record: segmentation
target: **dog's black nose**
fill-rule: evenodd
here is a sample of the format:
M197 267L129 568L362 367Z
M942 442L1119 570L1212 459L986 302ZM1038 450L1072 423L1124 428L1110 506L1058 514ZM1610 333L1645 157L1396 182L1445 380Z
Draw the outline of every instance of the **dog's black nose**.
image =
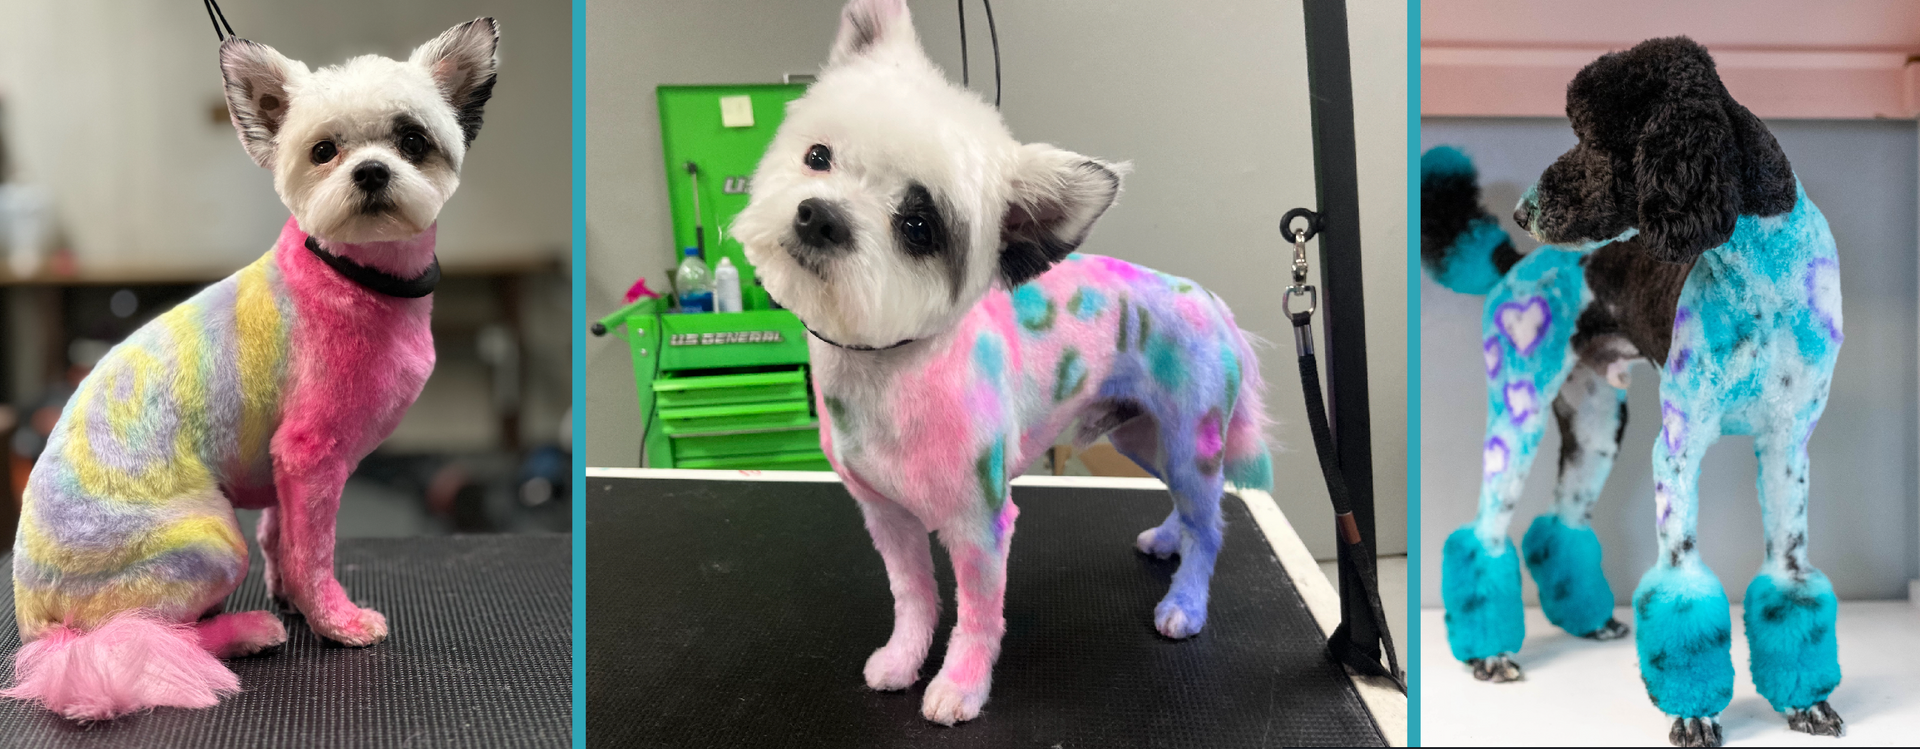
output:
M1513 218L1517 225L1524 231L1532 230L1529 225L1530 217L1528 207L1524 202L1515 208Z
M352 173L352 178L355 185L366 192L376 192L384 188L389 182L391 175L389 168L381 162L373 161L367 161L355 167Z
M809 198L799 203L793 224L794 230L800 242L811 247L822 248L846 245L851 239L851 230L844 214L835 204L816 198Z

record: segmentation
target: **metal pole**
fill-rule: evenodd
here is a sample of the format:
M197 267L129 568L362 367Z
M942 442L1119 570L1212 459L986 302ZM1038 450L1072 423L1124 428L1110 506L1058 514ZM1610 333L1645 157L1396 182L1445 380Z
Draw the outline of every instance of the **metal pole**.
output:
M1345 0L1304 0L1307 65L1319 210L1323 223L1319 238L1327 398L1340 468L1351 496L1353 515L1367 549L1374 549L1375 532L1367 381L1366 346L1352 85ZM1363 588L1343 570L1340 582L1343 616L1354 642L1377 653L1380 636L1373 624ZM1371 567L1376 560L1362 560Z

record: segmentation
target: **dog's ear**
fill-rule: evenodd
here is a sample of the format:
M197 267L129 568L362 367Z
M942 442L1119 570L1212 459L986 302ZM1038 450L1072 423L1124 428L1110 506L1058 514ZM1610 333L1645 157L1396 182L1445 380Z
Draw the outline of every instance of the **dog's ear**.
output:
M1126 171L1126 164L1110 164L1043 144L1023 145L1011 185L1009 205L1003 223L1003 244L999 261L1000 276L1009 289L1038 276L1077 248L1085 239L1095 221L1113 204L1120 190L1121 175Z
M305 65L285 57L271 47L231 36L220 46L220 59L228 111L243 147L259 166L270 168L275 151L275 138L289 111L291 103L287 90L290 79L307 72Z
M1645 43L1651 53L1646 72L1663 77L1667 85L1651 106L1635 145L1633 160L1638 226L1649 253L1667 262L1686 262L1731 238L1741 205L1739 156L1726 104L1730 102L1704 49L1688 40L1678 39L1660 47Z
M1729 96L1725 102L1740 163L1741 214L1772 216L1791 211L1797 200L1797 186L1790 162L1770 132L1756 116Z
M498 32L497 22L492 17L482 17L452 28L416 49L410 57L410 63L424 67L429 72L441 93L453 108L462 131L465 144L470 145L481 127L483 108L490 98L496 81Z
M836 66L857 58L907 49L918 52L918 45L905 0L852 0L843 8L839 32L829 58L828 67Z

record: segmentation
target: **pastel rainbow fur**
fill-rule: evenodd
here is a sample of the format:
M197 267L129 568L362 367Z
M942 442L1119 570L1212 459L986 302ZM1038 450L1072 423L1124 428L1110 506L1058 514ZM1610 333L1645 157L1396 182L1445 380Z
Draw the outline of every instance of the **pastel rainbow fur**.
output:
M69 718L96 721L158 706L207 707L238 688L238 679L217 659L252 654L285 642L286 629L270 611L219 614L224 600L245 577L249 557L232 508L262 508L258 534L270 593L298 607L316 633L349 645L370 645L388 634L382 615L354 605L333 575L334 519L345 478L395 427L433 369L434 351L428 325L432 296L412 300L381 296L351 283L306 249L307 234L290 218L272 252L153 320L110 351L78 386L29 479L13 555L16 616L25 645L16 656L16 683L3 696L35 701ZM321 245L334 254L408 278L432 263L435 231L431 228L408 241Z
M952 329L893 351L847 351L815 340L811 346L824 449L863 511L888 570L897 605L894 634L866 665L867 682L876 689L902 689L916 681L931 642L939 606L926 533L936 531L954 559L959 617L940 673L928 686L924 713L946 724L974 716L986 700L1004 626L1002 611L1008 547L1018 513L1008 483L1077 421L1081 447L1108 431L1117 449L1168 483L1176 506L1165 522L1142 533L1136 543L1142 552L1182 558L1170 590L1154 611L1155 628L1172 639L1194 635L1206 622L1209 582L1224 530L1219 505L1225 482L1263 490L1271 487L1271 462L1263 436L1267 422L1257 358L1223 302L1192 282L1108 257L1075 254L1011 292L996 285Z

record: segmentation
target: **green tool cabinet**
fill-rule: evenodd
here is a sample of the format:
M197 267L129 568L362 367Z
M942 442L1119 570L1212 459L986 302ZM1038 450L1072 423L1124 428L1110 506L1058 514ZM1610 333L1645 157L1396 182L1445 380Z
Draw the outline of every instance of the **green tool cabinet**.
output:
M633 359L640 410L647 418L643 442L646 466L708 469L831 470L820 446L819 421L814 411L808 379L806 332L797 317L784 310L750 310L738 313L681 314L661 311L662 300L642 299L598 321L593 328L596 335L612 334L627 342Z

